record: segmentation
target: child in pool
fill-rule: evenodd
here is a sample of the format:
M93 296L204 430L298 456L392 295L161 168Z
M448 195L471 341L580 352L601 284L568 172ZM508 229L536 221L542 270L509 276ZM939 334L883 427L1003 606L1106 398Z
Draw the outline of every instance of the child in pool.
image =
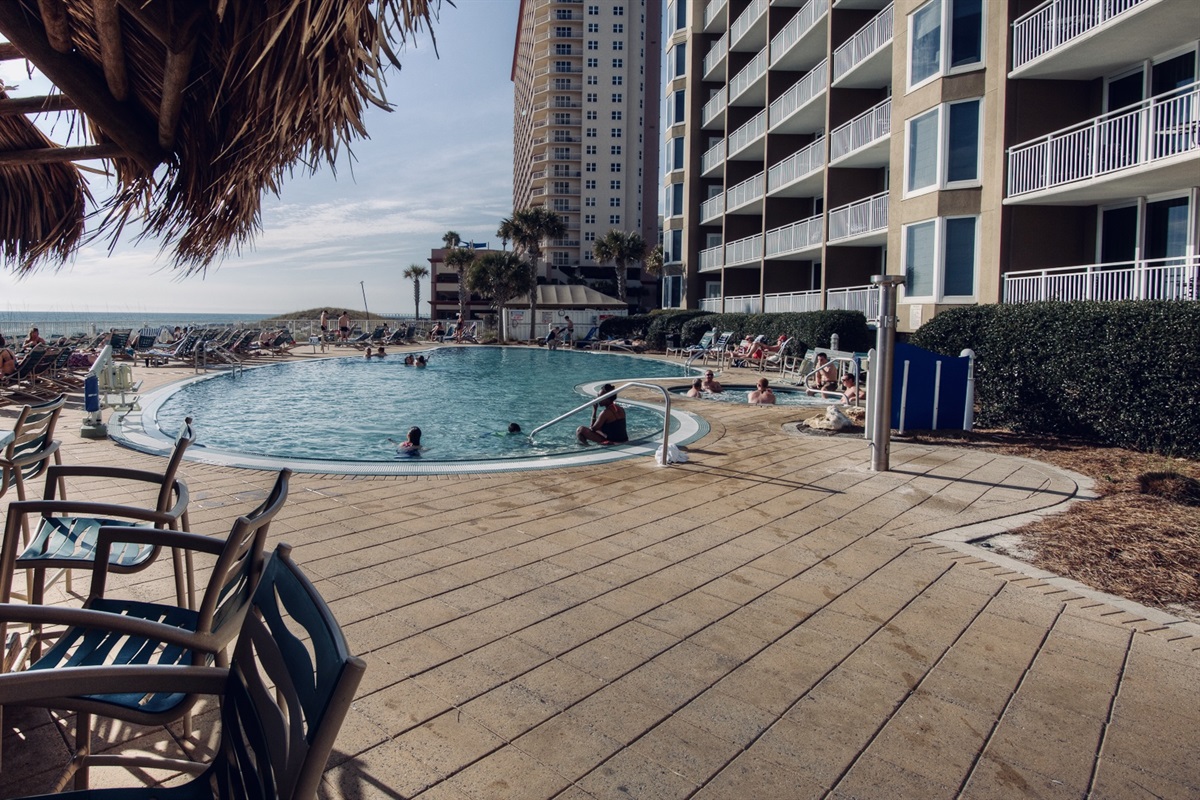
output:
M415 367L422 368L426 367L427 363L425 356L421 355L417 355L415 362Z
M410 456L419 456L423 448L421 446L421 439L422 433L419 427L413 426L408 432L404 442L397 442L389 437L388 441L398 445L398 450L399 454Z

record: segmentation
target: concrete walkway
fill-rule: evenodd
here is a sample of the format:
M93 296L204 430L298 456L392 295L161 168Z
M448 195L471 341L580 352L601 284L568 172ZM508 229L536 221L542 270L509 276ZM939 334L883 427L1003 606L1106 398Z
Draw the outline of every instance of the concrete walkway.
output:
M593 468L459 477L379 478L297 475L271 539L290 543L369 667L326 774L322 798L451 798L588 798L1192 798L1200 796L1200 699L1200 639L1162 614L1076 592L953 543L958 529L1056 509L1087 492L1072 476L1034 461L955 448L893 444L891 473L870 473L868 446L859 438L787 435L795 410L683 401L710 420L712 432L690 448L691 462L663 469L646 458ZM66 754L61 726L42 711L6 712L0 796L43 791ZM215 535L263 495L271 475L188 463L193 529ZM156 465L154 458L78 437L79 413L64 414L62 434L67 462ZM193 741L163 730L104 730L113 741L203 754L215 737L210 709ZM172 597L166 563L124 583L147 599ZM93 771L93 786L128 783L127 773Z

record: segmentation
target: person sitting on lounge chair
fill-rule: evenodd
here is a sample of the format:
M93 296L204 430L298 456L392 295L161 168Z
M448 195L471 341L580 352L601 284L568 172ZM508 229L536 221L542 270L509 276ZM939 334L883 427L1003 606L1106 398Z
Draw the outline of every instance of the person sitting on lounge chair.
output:
M36 327L32 327L27 337L22 346L22 350L28 350L40 345L46 345L46 342L44 338L40 336L39 329Z
M445 330L439 320L430 331L428 337L428 341L438 341L444 336Z
M606 445L610 444L628 442L626 415L624 409L617 405L615 396L598 402L592 406L592 421L589 427L577 427L576 436L579 443L585 445L590 441ZM605 383L599 392L601 396L611 392L616 388L611 384ZM597 414L599 407L604 409Z
M18 367L14 353L8 348L2 335L0 335L0 375L10 375L16 372Z

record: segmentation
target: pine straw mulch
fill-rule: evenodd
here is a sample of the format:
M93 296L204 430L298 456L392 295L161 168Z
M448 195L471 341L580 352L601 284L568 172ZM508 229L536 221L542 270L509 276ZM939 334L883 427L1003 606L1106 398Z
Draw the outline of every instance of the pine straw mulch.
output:
M1001 431L976 431L966 435L947 432L919 432L911 440L929 443L954 443L1038 460L1092 477L1099 500L1074 504L1064 513L1050 516L1013 531L1027 554L1009 550L1006 555L1021 557L1039 567L1072 578L1094 588L1200 621L1200 461L1098 446L1088 443Z

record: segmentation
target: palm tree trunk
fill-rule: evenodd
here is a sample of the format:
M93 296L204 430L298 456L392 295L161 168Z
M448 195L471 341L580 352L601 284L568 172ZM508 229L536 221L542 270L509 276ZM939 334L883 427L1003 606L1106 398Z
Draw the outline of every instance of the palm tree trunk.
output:
M419 308L420 300L420 282L419 278L414 278L414 299L415 317L418 321L420 318Z
M457 267L458 279L459 312L463 324L465 324L468 318L467 313L468 291L465 283L466 269L465 265Z
M627 270L626 265L619 260L616 264L618 298L623 303L627 302Z

